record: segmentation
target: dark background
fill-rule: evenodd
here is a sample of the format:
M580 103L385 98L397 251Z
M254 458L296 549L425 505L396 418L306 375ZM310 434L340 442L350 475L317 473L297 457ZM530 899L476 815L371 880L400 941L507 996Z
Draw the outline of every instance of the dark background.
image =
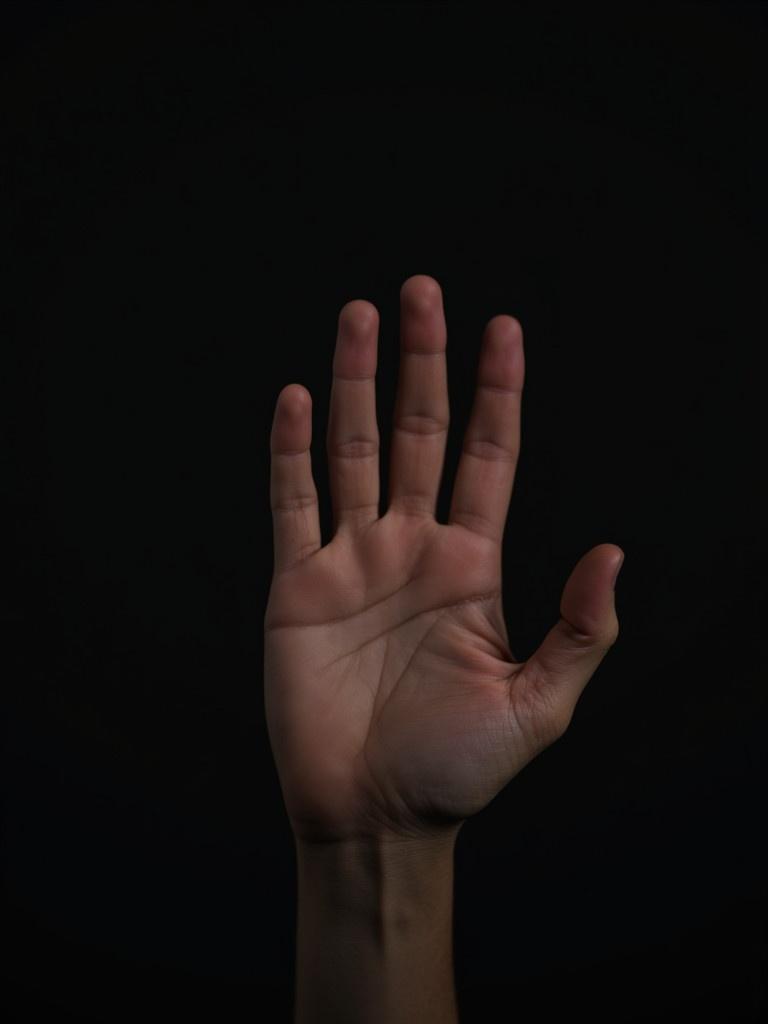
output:
M618 543L627 555L616 593L621 637L585 691L567 734L532 763L462 830L456 851L456 980L463 1023L566 1019L585 1012L596 1021L763 1020L767 1012L765 534L766 153L766 7L762 5L467 6L459 4L209 5L112 3L5 4L2 47L3 297L6 435L3 504L14 512L8 582L3 787L6 957L3 993L7 1021L290 1020L295 916L294 850L263 719L262 624L272 570L268 440L277 392L290 381L307 385L314 398L313 463L327 542L330 520L324 446L336 319L345 301L367 298L381 311L378 389L384 495L397 363L399 286L414 272L437 277L446 303L452 424L438 519L445 520L485 322L502 311L521 319L527 348L522 450L504 543L504 601L513 651L527 658L557 618L562 587L577 559L598 542Z

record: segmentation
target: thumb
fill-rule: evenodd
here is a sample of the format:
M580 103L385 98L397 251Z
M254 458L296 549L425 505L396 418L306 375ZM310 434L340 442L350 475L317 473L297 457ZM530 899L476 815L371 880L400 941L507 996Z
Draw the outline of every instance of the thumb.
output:
M619 628L615 607L614 589L615 581L624 559L624 552L614 544L601 544L584 554L574 568L564 587L560 607L561 617L548 633L539 647L525 663L522 673L541 701L553 715L558 733L564 732L570 721L579 697L600 663L617 639Z

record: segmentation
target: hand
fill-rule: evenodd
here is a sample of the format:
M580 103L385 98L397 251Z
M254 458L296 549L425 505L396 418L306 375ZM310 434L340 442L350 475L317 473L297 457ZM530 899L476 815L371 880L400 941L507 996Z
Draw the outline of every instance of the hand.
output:
M363 299L346 303L339 316L327 439L334 536L323 547L311 463L311 395L302 385L288 384L278 396L271 436L271 485L275 562L265 621L265 705L269 734L289 818L296 837L309 842L366 838L419 839L454 835L468 817L485 807L521 768L566 730L580 693L619 634L611 584L624 552L604 543L584 554L573 570L562 593L560 618L528 661L516 662L510 650L502 606L501 546L519 451L524 355L520 322L508 315L496 315L486 325L480 357L476 395L456 477L447 525L435 521L449 419L446 362L446 326L440 286L431 276L414 275L401 288L401 364L391 446L389 505L379 516L379 437L374 404L379 317L376 307Z

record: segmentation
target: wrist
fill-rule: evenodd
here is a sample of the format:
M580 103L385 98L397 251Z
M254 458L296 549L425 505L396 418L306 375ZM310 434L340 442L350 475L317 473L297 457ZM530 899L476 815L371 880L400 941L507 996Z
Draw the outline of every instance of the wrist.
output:
M345 1019L340 1007L355 1008L350 1018L372 1024L452 1022L457 1019L453 973L452 905L455 834L428 840L384 838L347 840L330 843L310 843L296 838L298 878L297 980L297 1022Z
M361 921L374 920L380 928L393 921L418 923L420 917L433 913L452 901L454 853L456 837L456 833L436 839L423 840L382 837L318 843L295 839L300 901L304 898L322 906L332 906L336 913L353 915Z

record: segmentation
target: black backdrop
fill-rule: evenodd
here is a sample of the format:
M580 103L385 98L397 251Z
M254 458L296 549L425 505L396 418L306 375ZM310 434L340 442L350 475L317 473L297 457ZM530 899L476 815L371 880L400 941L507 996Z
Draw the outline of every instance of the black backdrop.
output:
M293 844L270 751L263 712L262 622L272 569L268 439L276 395L290 381L307 385L314 398L313 462L327 541L330 521L324 447L336 316L347 300L366 297L381 311L378 393L385 456L396 380L399 285L414 272L436 276L446 297L452 425L439 516L445 519L485 322L502 311L522 320L527 362L522 451L504 544L504 601L513 651L526 658L556 620L563 582L583 552L606 540L627 553L617 592L621 638L586 689L567 734L526 768L461 834L456 852L456 977L463 1022L553 1020L587 1011L597 1021L762 1020L768 1006L764 819L766 787L764 344L766 340L766 6L543 6L146 4L112 2L4 5L2 102L6 456L2 502L14 512L4 614L7 630L3 783L7 1021L290 1020L295 906Z

